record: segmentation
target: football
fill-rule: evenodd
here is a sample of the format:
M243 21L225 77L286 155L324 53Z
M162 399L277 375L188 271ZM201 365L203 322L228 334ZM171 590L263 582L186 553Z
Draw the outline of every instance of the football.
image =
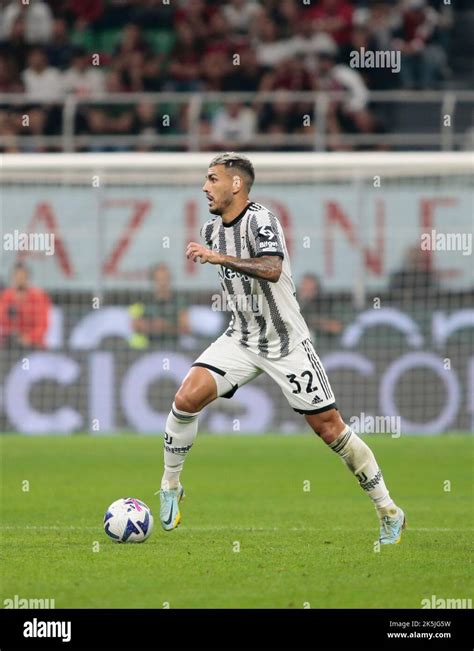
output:
M119 499L112 503L108 508L104 517L104 530L111 540L118 543L143 542L150 536L153 528L153 517L150 509L145 503L137 499L128 497Z

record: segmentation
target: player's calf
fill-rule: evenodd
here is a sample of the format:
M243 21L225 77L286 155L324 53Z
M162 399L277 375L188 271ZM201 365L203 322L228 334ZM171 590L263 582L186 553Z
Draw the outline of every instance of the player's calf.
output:
M306 420L313 430L325 443L329 445L338 438L341 433L345 428L345 424L340 415L340 413L335 407L322 412L305 416Z
M160 500L160 517L162 525L165 530L170 530L178 526L181 518L178 503L183 497L184 492L180 483L180 477L186 456L194 443L198 429L198 417L202 408L217 397L217 392L214 380L207 370L202 368L192 368L186 377L177 393L166 422L164 437L164 473L161 481Z
M401 532L405 525L405 516L402 510L398 508L391 498L380 469L373 453L366 443L345 424L337 411L333 409L319 414L310 415L305 418L313 429L343 461L346 465L357 478L362 489L368 494L374 505L381 522L381 527L379 540L383 544L392 544L400 541Z

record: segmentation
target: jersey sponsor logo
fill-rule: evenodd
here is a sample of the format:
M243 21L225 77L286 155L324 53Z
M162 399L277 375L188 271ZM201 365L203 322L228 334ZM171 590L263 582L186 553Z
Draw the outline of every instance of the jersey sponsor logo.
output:
M246 281L250 278L246 275L226 267L221 266L220 270L218 273L221 277L230 280L237 278L240 278Z
M263 241L259 243L259 248L262 249L266 249L273 250L277 248L279 244L275 241Z
M266 225L258 228L258 236L261 240L270 241L277 239L273 230L270 225Z

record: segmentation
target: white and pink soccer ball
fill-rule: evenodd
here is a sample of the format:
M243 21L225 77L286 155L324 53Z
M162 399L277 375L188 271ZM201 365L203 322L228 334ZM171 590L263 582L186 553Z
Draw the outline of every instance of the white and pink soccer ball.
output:
M152 531L154 522L151 511L145 503L135 498L121 498L112 503L107 510L104 519L104 529L106 534L115 542L121 543L136 542L144 542L150 535Z

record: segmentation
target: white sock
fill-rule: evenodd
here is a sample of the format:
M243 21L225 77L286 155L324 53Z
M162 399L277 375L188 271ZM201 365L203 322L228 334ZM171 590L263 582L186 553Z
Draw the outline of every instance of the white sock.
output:
M330 448L339 455L347 466L359 480L360 485L367 493L372 500L380 516L387 514L395 516L397 507L391 499L383 478L382 473L370 448L347 426L336 440L329 444Z
M174 402L167 419L164 440L164 472L161 483L161 488L166 489L175 489L179 487L179 480L186 455L193 444L197 434L199 412L195 413L188 413L177 409Z

